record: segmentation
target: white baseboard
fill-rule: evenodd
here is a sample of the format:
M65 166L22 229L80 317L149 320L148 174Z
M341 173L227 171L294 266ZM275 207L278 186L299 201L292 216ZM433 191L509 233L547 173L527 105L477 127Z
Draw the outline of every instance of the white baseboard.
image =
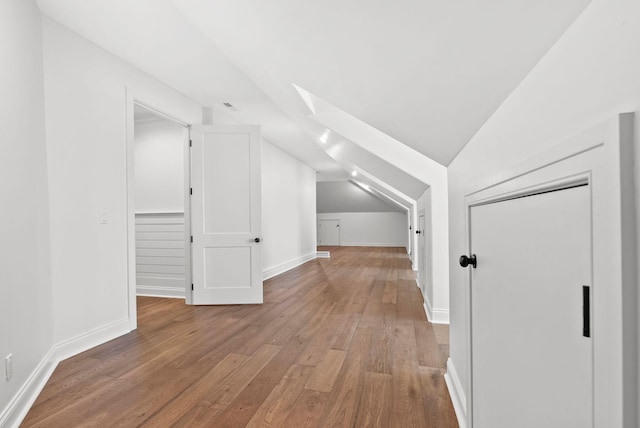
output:
M330 252L328 251L317 251L316 256L316 258L330 258Z
M445 380L458 422L460 428L467 428L467 417L466 412L467 406L465 393L454 365L450 357L447 362L447 371L444 376Z
M141 286L148 287L183 288L186 281L184 277L180 278L165 278L157 276L150 276L143 274L136 274L136 284L139 288Z
M129 332L129 320L125 319L107 325L76 337L59 343L53 346L40 362L14 397L0 414L0 427L17 428L25 417L57 366L59 362L72 356L78 354Z
M405 247L404 243L383 243L361 242L342 242L341 241L340 246L346 246L369 247Z
M171 287L164 287L152 286L138 285L136 288L136 295L139 296L153 297L172 298L176 298L185 299L185 288L179 289Z
M129 323L129 319L127 318L112 323L59 343L54 346L55 352L56 363L85 351L101 344L130 332Z
M317 252L313 252L304 256L294 259L274 267L268 269L263 272L263 280L266 280L281 274L285 272L317 258Z
M53 373L58 363L55 358L55 348L52 348L43 358L13 398L3 410L0 416L0 427L17 428L26 416L31 407Z
M429 322L433 324L450 324L449 311L444 309L433 309L432 305L428 296L423 294L424 302L423 306Z

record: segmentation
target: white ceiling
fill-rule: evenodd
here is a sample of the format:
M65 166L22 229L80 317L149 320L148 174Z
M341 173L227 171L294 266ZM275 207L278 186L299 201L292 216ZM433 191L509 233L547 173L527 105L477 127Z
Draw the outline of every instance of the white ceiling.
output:
M175 4L248 75L260 77L259 84L266 93L280 92L280 99L292 93L288 88L294 83L438 162L446 166L587 5L589 0L454 0L379 0L355 1L335 0L311 1L289 0L175 0Z
M170 0L36 0L44 14L117 56L202 104L214 108L214 115L224 114L241 123L261 125L263 137L315 169L334 173L342 170L309 136L305 130L299 126L280 108L224 54L215 46L176 9ZM223 102L230 102L237 108L237 112L226 109Z
M214 109L214 115L226 114L241 123L260 123L265 138L328 177L344 176L342 171L359 166L365 157L370 176L412 199L430 183L415 184L416 178L402 173L402 168L360 150L351 150L349 156L329 156L325 142L345 141L345 137L329 130L318 121L293 84L300 87L363 124L378 129L394 140L443 165L448 164L587 5L590 0L394 0L325 0L317 2L294 0L36 0L44 14L197 101ZM238 111L231 111L222 106L223 101L232 103Z

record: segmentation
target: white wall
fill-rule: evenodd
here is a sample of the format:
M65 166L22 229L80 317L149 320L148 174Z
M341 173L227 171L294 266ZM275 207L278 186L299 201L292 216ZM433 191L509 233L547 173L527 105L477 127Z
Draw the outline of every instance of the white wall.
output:
M203 107L48 19L43 18L45 87L52 263L54 342L83 337L93 331L114 327L116 332L128 331L127 213L126 156L126 88L143 102L188 123L200 123ZM107 212L108 224L98 224L100 210Z
M158 119L146 121L136 121L135 128L134 163L135 179L135 213L184 212L184 199L185 195L184 182L184 127L169 120Z
M262 150L262 217L263 239L263 270L266 279L311 259L316 256L316 230L315 226L316 206L316 175L314 170L284 152L263 139Z
M563 141L567 137L620 112L632 111L640 113L640 2L624 0L595 0L494 114L452 163L448 169L449 179L451 314L450 337L450 358L468 397L468 372L467 313L465 309L466 277L469 273L457 265L458 255L466 253L463 196L478 189L482 182L510 166ZM637 343L637 306L625 315L631 328L625 334L626 343ZM630 362L636 369L629 369L629 379L638 378L637 358ZM638 407L637 398L630 405L634 413ZM637 302L637 296L627 296L628 301ZM631 421L627 426L637 426L637 421ZM636 150L639 144L636 132Z
M0 4L0 82L2 93L0 101L2 144L0 148L1 201L6 209L0 215L0 231L3 243L1 272L3 283L0 293L0 357L14 353L14 376L10 382L0 381L0 426L17 424L58 360L128 331L127 234L127 188L126 117L134 114L127 109L127 92L142 101L187 123L199 123L203 117L201 106L41 15L33 1L11 0ZM301 262L300 254L315 257L315 172L269 144L265 144L263 150L265 262L282 270L285 261ZM99 224L104 211L108 223Z
M445 324L449 322L449 288L444 286L435 287L433 278L434 256L433 250L432 199L431 188L428 188L422 196L417 200L418 219L421 212L424 213L424 228L421 232L421 236L425 243L423 254L418 248L418 256L420 259L418 264L420 272L419 279L421 280L420 287L423 291L423 295L427 314L429 320L434 323L443 323ZM420 225L417 222L416 228Z
M407 247L407 231L408 223L406 214L397 212L348 212L344 213L317 213L317 220L340 220L340 242L341 246L376 246Z
M40 15L34 2L25 0L9 0L0 2L0 101L0 203L0 213L0 282L0 427L12 422L6 420L8 407L51 347L53 338L51 302L50 263L46 158L42 50ZM11 352L14 360L14 377L7 382L4 375L4 359Z
M353 182L348 180L341 180L337 181L329 181L317 182L316 187L316 210L318 213L335 212L404 212L401 208L365 190Z

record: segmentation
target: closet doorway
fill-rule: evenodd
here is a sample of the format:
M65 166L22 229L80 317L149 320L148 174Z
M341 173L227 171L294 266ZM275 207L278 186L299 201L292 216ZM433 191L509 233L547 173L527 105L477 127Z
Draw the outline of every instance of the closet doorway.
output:
M135 196L135 231L136 295L141 296L185 298L186 287L187 265L185 221L185 147L188 130L185 125L140 104L135 103L134 108L134 136L133 161Z

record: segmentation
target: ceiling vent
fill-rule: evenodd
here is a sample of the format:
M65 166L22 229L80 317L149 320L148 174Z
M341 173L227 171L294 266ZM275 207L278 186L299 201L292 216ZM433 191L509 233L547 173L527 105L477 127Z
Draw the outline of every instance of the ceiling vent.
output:
M224 102L223 105L229 109L233 111L238 111L232 104L228 102Z

